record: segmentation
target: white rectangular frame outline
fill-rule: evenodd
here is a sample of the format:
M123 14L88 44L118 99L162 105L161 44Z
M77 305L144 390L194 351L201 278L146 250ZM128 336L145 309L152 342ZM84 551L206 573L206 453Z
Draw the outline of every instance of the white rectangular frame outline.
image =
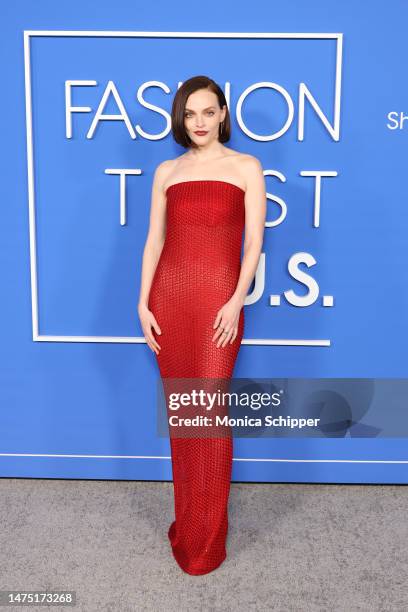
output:
M334 113L337 121L340 111L341 75L341 64L343 37L342 33L243 33L173 32L74 31L24 30L25 97L26 107L27 146L29 213L30 247L30 263L31 277L33 341L76 342L104 342L143 343L146 339L139 337L86 337L64 336L46 336L38 334L38 312L35 225L34 188L33 159L32 120L30 41L30 37L43 36L145 37L226 38L244 38L249 39L260 38L337 39L336 52L336 68ZM360 460L338 459L294 459L260 458L234 458L234 461L269 462L304 463L323 463L408 464L408 460ZM60 454L0 453L0 457L94 458L99 459L161 459L171 460L171 456L140 456ZM241 344L266 345L275 345L330 346L330 340L301 340L245 339Z
M281 39L293 38L298 39L329 39L337 41L336 46L335 90L334 103L334 124L338 123L340 112L341 88L341 64L343 40L343 33L264 33L210 32L142 32L132 31L30 30L24 30L24 57L27 151L29 216L30 260L33 342L60 342L127 343L146 343L145 337L97 336L81 336L43 335L39 333L38 292L35 211L35 195L32 116L31 61L30 48L30 38L46 36L57 37L100 37L199 38L213 38L270 39L274 38ZM249 345L302 346L331 346L331 339L272 339L244 338L240 343Z
M33 341L72 342L99 342L146 343L145 337L56 336L39 334L38 323L38 301L36 255L35 211L34 196L34 177L32 123L31 72L30 37L47 36L55 36L120 37L155 37L194 38L231 38L254 39L259 38L332 39L336 40L336 66L334 112L336 123L340 113L341 87L341 63L343 39L343 33L260 33L212 32L147 32L125 31L90 31L24 30L24 54L27 146L29 213L30 258L32 309ZM0 453L0 457L38 457L71 458L128 459L164 459L171 460L171 456L143 456L55 454ZM306 459L238 458L233 458L234 461L242 461L318 463L381 463L385 464L398 463L404 464L408 461L390 460ZM263 345L330 346L330 340L296 339L243 339L241 344Z
M276 33L272 34L258 33L209 33L187 32L124 32L102 31L40 31L24 30L25 93L26 103L27 151L29 204L30 242L30 258L32 302L33 341L106 342L145 342L144 338L116 337L112 338L92 337L42 336L38 334L38 314L35 227L34 188L32 135L30 41L30 36L126 36L155 37L258 38L310 38L337 39L336 56L335 102L335 118L340 113L341 74L342 33L333 34L323 33L310 34L294 33ZM371 464L408 464L408 460L361 460L339 459L290 459L268 458L241 458L233 457L233 461L256 462L311 463L348 463ZM148 459L171 460L171 456L106 455L25 453L0 453L0 457L29 457L107 459ZM245 344L258 344L280 345L287 344L329 346L330 340L271 340L250 339L241 341Z

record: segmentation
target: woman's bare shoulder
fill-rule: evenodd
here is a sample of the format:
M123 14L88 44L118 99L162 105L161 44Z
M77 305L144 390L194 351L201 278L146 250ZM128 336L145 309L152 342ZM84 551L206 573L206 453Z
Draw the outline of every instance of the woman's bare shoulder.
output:
M181 154L181 155L175 158L167 159L158 164L156 168L156 174L160 176L164 176L170 173L177 168L179 164L184 160L185 154Z
M263 172L263 168L261 163L259 159L255 156L251 154L242 153L239 162L239 171L241 176L243 177L246 184L246 189L248 190L255 185L259 185L260 188L265 186L264 176Z
M259 171L262 167L260 160L255 156L251 154L235 151L234 150L233 156L231 153L231 157L234 156L238 171L244 174L253 172L255 173Z
M174 164L176 160L174 159L166 159L168 160L164 160L157 165L156 168L155 172L158 173L169 170Z
M171 173L175 165L176 159L168 159L164 160L157 165L154 174L154 183L162 186L166 180L167 176Z
M239 157L239 162L243 168L244 169L249 167L250 168L262 167L260 160L255 156L251 154L245 153L241 153Z

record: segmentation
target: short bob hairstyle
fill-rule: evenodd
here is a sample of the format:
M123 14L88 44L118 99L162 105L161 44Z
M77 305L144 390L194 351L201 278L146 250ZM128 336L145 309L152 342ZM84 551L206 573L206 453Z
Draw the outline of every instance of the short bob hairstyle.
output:
M220 108L226 105L226 114L224 120L220 123L219 136L219 141L223 143L229 141L231 133L231 129L230 116L225 96L222 90L216 82L204 75L192 77L185 81L180 87L176 93L173 100L171 115L173 136L176 142L186 148L197 148L197 145L191 140L186 131L184 123L184 116L186 103L189 96L194 92L200 89L207 89L216 94Z

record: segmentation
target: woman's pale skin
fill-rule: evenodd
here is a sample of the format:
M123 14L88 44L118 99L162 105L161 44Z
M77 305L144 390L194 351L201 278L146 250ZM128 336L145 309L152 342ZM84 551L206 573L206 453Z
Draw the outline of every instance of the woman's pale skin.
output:
M164 245L166 230L166 189L174 183L193 180L220 180L232 183L245 190L245 225L244 248L239 279L235 291L228 301L221 306L216 315L213 325L215 331L212 340L220 350L229 343L233 343L237 335L239 318L248 290L255 275L261 253L266 214L266 197L265 182L261 164L257 158L251 155L237 152L223 145L218 138L220 124L226 115L226 106L220 108L216 94L206 89L200 89L191 94L186 101L185 110L185 128L191 140L198 145L198 149L191 149L177 158L162 162L156 169L153 181L149 229L144 249L141 278L141 287L138 306L138 312L146 342L157 355L161 348L153 334L153 330L159 335L163 334L159 323L148 307L148 298L155 271ZM194 133L199 130L208 131L204 137Z

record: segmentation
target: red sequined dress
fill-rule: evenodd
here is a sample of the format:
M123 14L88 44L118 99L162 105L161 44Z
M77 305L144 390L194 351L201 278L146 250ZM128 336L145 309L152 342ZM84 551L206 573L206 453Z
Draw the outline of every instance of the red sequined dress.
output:
M171 184L166 192L166 238L152 282L148 303L161 329L162 334L153 333L161 348L157 357L161 377L218 378L229 379L232 375L244 331L244 308L240 312L237 336L232 344L217 348L218 339L211 341L215 331L213 327L217 312L235 291L241 269L241 247L245 221L245 191L231 182L213 180L192 180ZM175 518L168 532L173 554L180 567L187 573L195 575L210 573L226 559L226 540L228 529L228 502L231 478L233 443L231 437L174 438L170 437L172 463Z

